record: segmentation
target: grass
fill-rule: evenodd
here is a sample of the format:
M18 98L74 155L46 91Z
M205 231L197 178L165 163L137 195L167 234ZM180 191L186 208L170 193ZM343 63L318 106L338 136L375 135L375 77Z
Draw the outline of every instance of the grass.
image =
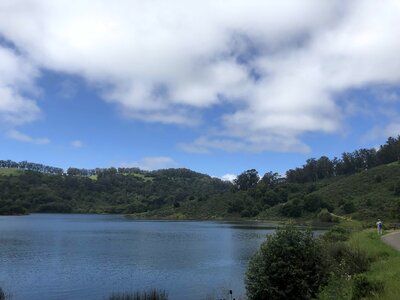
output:
M145 174L135 173L128 173L130 174L125 174L123 175L129 176L133 176L143 180L146 182L149 181L153 181L154 178L149 176L143 175Z
M20 175L25 171L20 169L14 168L0 168L0 176L16 176Z
M128 176L133 176L138 178L146 182L151 181L155 180L154 179L153 177L147 176L143 174L137 173L131 173L127 174L123 174L123 175ZM88 177L93 180L97 180L98 178L98 176L97 175L93 175Z
M383 242L377 234L375 230L367 229L353 234L349 241L350 244L356 246L365 251L372 260L371 268L365 274L368 279L382 281L384 284L384 292L378 296L367 299L397 300L399 299L400 291L400 252L394 249Z

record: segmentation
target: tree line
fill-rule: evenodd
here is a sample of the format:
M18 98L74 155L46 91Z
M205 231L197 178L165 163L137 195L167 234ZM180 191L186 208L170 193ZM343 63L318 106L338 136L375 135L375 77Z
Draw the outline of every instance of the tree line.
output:
M64 170L61 168L44 165L42 164L29 162L25 161L17 162L10 160L0 160L0 168L13 168L38 172L46 174L55 174L60 175L64 173Z
M381 165L399 161L400 151L400 135L397 138L389 137L385 144L380 146L378 150L374 149L375 148L367 149L363 148L352 152L344 152L340 158L335 157L332 159L322 155L319 159L312 158L308 159L302 167L288 170L286 173L286 182L298 183L313 182L322 179L342 175L349 175Z

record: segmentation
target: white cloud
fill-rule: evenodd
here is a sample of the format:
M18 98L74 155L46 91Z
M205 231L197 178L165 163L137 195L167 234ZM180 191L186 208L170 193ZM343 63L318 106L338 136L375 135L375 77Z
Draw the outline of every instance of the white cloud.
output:
M13 129L7 132L7 136L12 139L17 141L35 144L39 145L43 145L51 143L49 142L51 141L47 138L34 138L17 130Z
M220 177L221 180L233 182L234 178L235 180L237 176L233 174L228 174L230 173L226 174Z
M83 142L80 140L75 140L71 142L71 145L75 148L79 148L83 147Z
M396 0L381 2L370 0L343 1L339 0L280 1L242 0L227 1L219 0L193 1L172 0L138 1L123 0L114 2L104 0L88 1L6 0L0 4L0 33L14 44L30 61L30 65L80 76L97 87L102 86L99 93L105 100L118 106L125 116L151 122L186 125L200 125L202 111L215 106L229 104L230 112L222 112L217 119L217 134L205 134L192 142L182 143L179 147L187 151L205 153L216 149L232 151L309 151L309 147L301 141L302 135L309 132L336 133L343 131L344 105L336 100L336 94L352 88L360 88L373 84L400 84L400 43L395 28L400 28L400 3ZM33 120L39 111L36 103L20 96L18 87L11 90L19 97L14 103L22 102L31 115L27 120ZM23 122L18 117L30 115L24 113L14 117L14 121ZM13 83L19 80L10 75ZM34 75L29 75L26 81L30 81Z
M168 168L175 167L178 165L177 164L172 158L164 156L155 156L153 157L145 157L143 158L139 161L132 163L123 163L122 162L121 167L135 167L139 168L143 170L154 170Z
M36 91L33 82L37 75L37 71L25 58L11 50L0 45L0 123L6 124L12 126L30 122L37 119L40 115L40 110L35 101L24 96L23 93Z

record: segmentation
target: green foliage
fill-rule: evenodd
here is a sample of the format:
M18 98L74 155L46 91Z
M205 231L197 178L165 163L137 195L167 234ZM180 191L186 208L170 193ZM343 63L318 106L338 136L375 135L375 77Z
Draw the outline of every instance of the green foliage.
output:
M374 178L377 183L381 183L382 181L382 176L380 175L375 175Z
M350 201L348 201L343 205L343 209L344 213L349 214L354 212L355 211L355 207L354 202L353 202L349 200Z
M395 196L400 196L400 181L397 181L394 186L394 187L393 191Z
M322 288L320 294L319 292L318 299L321 300L350 300L352 295L351 281L348 280L348 278L345 278L333 276L329 281L327 285Z
M38 172L24 171L18 176L0 176L0 214L23 214L27 212L53 212L66 213L70 212L107 213L140 213L157 210L164 207L175 207L177 210L182 203L190 201L194 198L201 198L206 199L214 195L229 191L232 185L221 180L185 169L171 169L145 172L140 176L133 175L134 173L121 173L116 169L111 168L97 171L97 180L93 180L86 176L78 175L82 171L70 170L74 175L45 174Z
M108 300L167 300L168 298L168 294L164 291L159 291L155 289L154 290L141 292L127 293L116 293L110 296Z
M255 169L251 169L244 172L237 176L238 177L234 180L234 184L237 190L246 191L250 189L255 188L260 178L257 171Z
M303 208L303 204L302 206L301 200L296 199L296 200L291 201L284 204L280 207L280 213L284 216L292 218L297 218L302 216Z
M352 275L361 273L365 272L369 269L370 263L370 259L366 253L358 247L354 247L350 246L345 243L341 242L334 243L328 244L327 249L329 251L328 255L330 260L330 270L338 276L341 277L347 277Z
M383 292L384 290L384 285L382 281L376 280L372 280L368 279L365 275L361 274L355 277L353 283L353 289L352 300L356 300L363 299L367 297L377 296Z
M350 231L348 228L341 226L335 226L331 228L323 235L323 239L326 241L335 243L334 242L346 241L349 239L350 235Z
M251 300L272 299L310 299L316 295L321 284L325 282L326 276L321 246L313 237L312 232L308 230L301 230L291 225L285 227L279 228L275 234L267 237L267 241L262 244L259 250L250 260L245 280L248 298Z
M339 222L339 219L336 217L332 216L332 214L325 208L318 213L318 220L322 222Z

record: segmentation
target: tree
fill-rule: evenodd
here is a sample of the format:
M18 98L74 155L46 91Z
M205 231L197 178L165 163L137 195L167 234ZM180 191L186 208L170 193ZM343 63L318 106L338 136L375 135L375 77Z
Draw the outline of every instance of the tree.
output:
M268 187L271 188L275 187L279 182L280 177L278 173L269 171L271 172L266 172L262 178L261 181L262 182Z
M317 240L315 240L311 231L299 229L291 225L282 228L278 228L277 232L273 235L268 236L267 240L261 246L258 252L251 258L245 279L247 295L250 300L276 299L310 299L316 296L320 286L324 283L327 277L324 266L323 252Z
M260 178L257 171L255 169L251 169L244 172L237 176L233 183L234 183L235 187L239 190L245 191L250 189L256 187L257 184Z

